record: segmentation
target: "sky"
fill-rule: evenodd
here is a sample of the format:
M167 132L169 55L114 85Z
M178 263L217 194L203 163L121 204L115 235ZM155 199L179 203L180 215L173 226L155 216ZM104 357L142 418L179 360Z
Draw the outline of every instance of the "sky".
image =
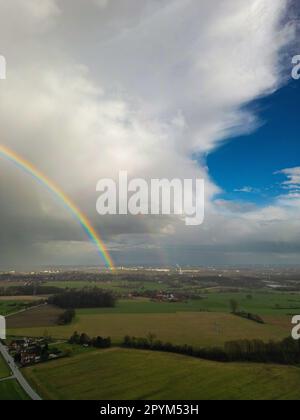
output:
M300 85L298 81L293 80L272 95L254 102L251 106L258 110L261 123L260 128L249 135L244 135L233 138L208 156L207 161L211 175L215 182L223 188L221 196L228 199L245 201L250 200L258 205L263 205L274 202L277 196L284 192L284 174L278 174L284 168L293 168L299 166L300 146L298 130L299 130L299 108L298 104L300 93Z
M300 170L297 117L300 82L291 79L292 57L300 53L298 38L299 8L295 0L210 0L55 0L0 0L0 53L7 59L7 80L0 80L0 114L1 142L29 160L62 188L91 220L118 265L229 265L278 264L293 265L299 262L300 238ZM52 196L35 181L2 158L0 165L0 267L44 265L96 265L100 262L95 248L76 221ZM99 216L96 211L97 181L103 178L117 179L120 170L127 170L131 178L204 178L206 185L204 224L187 228L180 217L152 216Z

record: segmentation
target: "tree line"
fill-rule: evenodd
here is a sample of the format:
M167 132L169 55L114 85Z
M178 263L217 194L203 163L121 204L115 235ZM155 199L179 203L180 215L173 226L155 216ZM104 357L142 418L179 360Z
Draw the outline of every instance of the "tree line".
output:
M127 336L124 338L123 347L131 348L167 352L181 354L208 360L222 362L244 362L267 363L273 363L287 365L295 365L300 364L300 341L295 341L291 337L278 342L271 341L265 344L262 340L243 340L227 342L224 347L217 347L197 349L191 346L185 345L176 345L169 343L164 343L160 340L156 340L154 335L150 335L146 338L139 338Z
M36 284L32 284L24 286L22 285L18 286L2 287L0 289L0 296L18 296L47 295L57 293L58 293L62 290L60 288L52 286L43 286Z
M239 302L234 299L231 299L230 302L231 313L239 317L247 319L260 324L264 324L265 323L264 321L259 315L250 313L245 311L239 310ZM248 300L252 300L252 295L248 295L247 298Z
M242 318L247 319L260 324L265 324L264 320L258 315L243 311L238 311L240 312L235 312L234 315Z
M116 299L114 295L109 291L102 290L97 288L93 288L87 289L88 288L80 290L68 290L50 297L49 296L48 302L59 307L64 309L79 308L105 308L114 307L116 303Z
M74 333L70 338L68 342L70 344L83 345L91 347L100 348L107 348L111 347L111 339L110 337L104 338L99 336L92 338L91 338L85 333L79 334L78 332L74 332Z

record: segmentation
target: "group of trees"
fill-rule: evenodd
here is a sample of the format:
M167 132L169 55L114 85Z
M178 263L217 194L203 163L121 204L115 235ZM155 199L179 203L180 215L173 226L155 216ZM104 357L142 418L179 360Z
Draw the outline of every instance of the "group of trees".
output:
M97 348L107 348L111 347L111 339L110 337L104 338L99 336L92 338L91 338L86 334L85 333L79 334L78 332L74 332L74 334L70 337L69 341L69 345L70 344L84 345Z
M183 345L176 345L169 343L164 343L154 338L156 337L150 334L148 338L139 338L127 336L124 338L123 347L156 351L161 351L182 354L208 360L223 362L244 362L267 363L273 363L289 365L295 365L300 363L300 341L296 341L291 338L288 338L280 342L273 342L265 343L260 340L246 340L234 341L226 343L224 348L219 347L211 348L196 349L191 346Z
M68 290L50 297L48 300L49 303L65 309L76 308L93 308L114 307L116 302L115 296L109 291L102 290L97 288L88 288L80 290Z
M239 309L240 307L239 302L234 299L231 299L230 302L231 313L237 316L256 322L260 324L264 324L264 320L258 315L254 314L244 311L240 311ZM247 295L246 299L251 300L253 299L252 295Z
M75 317L76 314L74 309L68 309L62 313L59 317L58 320L58 324L61 325L66 325L71 324L71 323Z
M224 349L229 361L244 361L262 363L274 363L290 365L300 364L300 341L297 341L290 337L278 342L271 341L266 343L261 340L244 340L234 341L226 343Z
M26 286L22 285L17 286L1 287L0 290L0 296L28 296L37 295L35 296L44 295L48 295L56 293L60 293L61 289L51 286L42 286L38 284L31 284Z

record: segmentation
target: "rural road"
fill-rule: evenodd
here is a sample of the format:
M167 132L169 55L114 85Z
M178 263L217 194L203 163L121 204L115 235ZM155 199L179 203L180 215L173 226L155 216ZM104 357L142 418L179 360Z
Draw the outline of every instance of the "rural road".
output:
M40 396L33 390L16 365L13 359L9 354L5 346L0 342L0 352L7 363L9 367L12 372L12 376L18 381L20 385L23 389L29 396L32 400L42 400Z

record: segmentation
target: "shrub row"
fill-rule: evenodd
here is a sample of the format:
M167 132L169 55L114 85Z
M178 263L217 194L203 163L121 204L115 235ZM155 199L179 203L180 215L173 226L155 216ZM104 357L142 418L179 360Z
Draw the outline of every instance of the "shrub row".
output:
M129 348L141 349L174 353L186 355L208 360L223 362L244 362L267 363L274 363L288 365L300 364L300 341L296 341L291 338L288 338L279 342L273 342L265 343L260 340L243 340L227 342L224 347L218 347L197 349L187 345L176 345L169 343L164 343L158 340L151 338L139 338L126 336L123 342L123 346Z
M106 338L100 337L100 336L92 338L90 338L87 334L83 333L82 334L78 334L78 332L74 332L74 334L70 337L69 342L69 344L85 345L86 346L98 348L110 348L111 346L111 339L110 337Z

